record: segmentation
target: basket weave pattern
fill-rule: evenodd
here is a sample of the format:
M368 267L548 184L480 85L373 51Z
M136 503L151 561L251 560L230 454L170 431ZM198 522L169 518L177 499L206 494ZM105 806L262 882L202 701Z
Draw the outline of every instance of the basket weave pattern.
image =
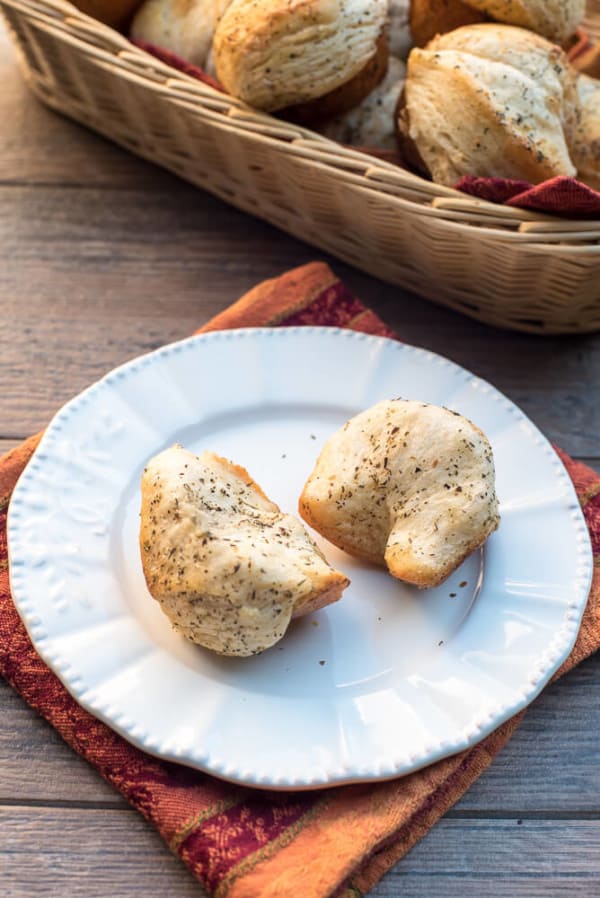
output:
M478 200L428 181L385 162L341 146L306 129L251 110L241 102L176 71L131 45L123 36L80 13L66 0L0 0L0 6L19 47L29 85L44 103L196 185L371 274L487 323L537 333L575 333L600 329L600 221L571 221ZM588 5L587 31L600 39L600 0Z

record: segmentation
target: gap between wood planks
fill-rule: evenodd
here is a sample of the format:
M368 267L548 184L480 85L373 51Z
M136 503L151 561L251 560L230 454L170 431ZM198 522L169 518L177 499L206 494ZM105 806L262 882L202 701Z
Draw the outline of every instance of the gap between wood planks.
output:
M588 821L600 821L600 810L594 811L585 810L579 811L551 810L505 809L459 810L451 809L444 814L445 819L468 821L483 821L487 820L508 821L571 821L575 820ZM140 813L127 804L117 804L108 801L90 800L48 799L13 799L0 796L0 808L29 809L63 809L89 811L97 811L104 810L121 812Z

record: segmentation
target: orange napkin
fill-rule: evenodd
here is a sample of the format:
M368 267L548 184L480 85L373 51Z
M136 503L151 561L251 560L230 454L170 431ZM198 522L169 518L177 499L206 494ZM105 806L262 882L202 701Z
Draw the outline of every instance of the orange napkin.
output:
M523 714L508 721L475 747L408 776L385 783L339 787L307 793L273 793L233 786L198 772L145 755L82 709L35 653L11 599L7 567L6 514L12 489L34 450L39 437L33 437L0 459L0 672L29 703L157 828L169 846L185 863L210 893L221 898L322 898L335 895L355 898L367 892L394 862L398 861L469 788L515 731ZM335 325L389 336L393 333L351 294L325 264L314 263L262 284L207 324L203 330L262 325ZM592 537L596 564L594 582L576 646L558 675L566 672L600 646L600 475L561 454L578 492Z

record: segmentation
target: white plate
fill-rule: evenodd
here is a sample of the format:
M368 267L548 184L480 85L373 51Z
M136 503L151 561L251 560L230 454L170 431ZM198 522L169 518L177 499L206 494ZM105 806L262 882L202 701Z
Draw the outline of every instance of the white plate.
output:
M82 705L142 749L234 781L261 787L301 789L353 781L379 780L403 774L472 745L533 699L571 650L591 583L592 557L587 529L570 479L547 441L513 404L487 384L438 355L385 339L329 328L221 331L179 342L120 367L64 407L54 419L14 492L9 515L10 572L14 599L39 653ZM487 433L493 445L502 518L501 529L442 586L422 593L320 541L332 563L351 576L352 583L339 603L293 624L282 642L262 655L243 660L219 658L176 635L145 587L137 543L140 474L147 458L176 441L196 452L209 448L242 464L283 509L294 513L301 488L325 439L349 417L381 399L399 396L442 404L465 414Z

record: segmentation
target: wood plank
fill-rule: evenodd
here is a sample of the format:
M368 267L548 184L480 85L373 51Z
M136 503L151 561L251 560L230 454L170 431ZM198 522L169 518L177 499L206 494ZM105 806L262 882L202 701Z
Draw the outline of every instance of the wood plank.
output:
M550 814L555 810L600 812L600 766L598 762L598 733L600 729L600 655L596 655L560 680L548 687L529 710L517 733L484 774L455 807L456 812L502 812L537 811Z
M600 835L600 820L570 821L565 825L561 820L535 820L523 818L511 818L495 820L442 820L423 841L416 846L403 863L407 875L423 871L427 857L432 858L429 866L433 874L475 874L479 877L493 874L503 877L527 877L534 873L544 871L552 875L593 877L600 884L600 852L592 849L586 857L585 848L598 847ZM478 846L478 854L475 863L472 853L474 846Z
M147 824L139 814L130 810L25 809L15 808L0 808L0 865L3 898L32 898L37 895L46 898L111 898L115 896L176 896L180 898L198 898L204 894L198 883L176 857L171 854L154 829Z
M585 663L562 680L550 686L532 707L516 735L487 771L455 807L456 814L509 813L515 815L534 811L550 815L558 811L575 815L581 812L600 812L600 767L598 763L598 734L600 727L599 655ZM62 741L49 725L37 715L0 679L0 719L4 720L0 733L0 801L86 802L123 805L120 796Z
M595 894L594 889L598 889L598 879L587 875L568 877L554 876L543 871L537 871L527 876L514 877L510 876L504 877L497 874L479 876L475 873L455 875L450 874L432 875L415 873L408 875L389 875L377 888L367 894L372 898L429 898L435 895L440 895L444 898L465 898L470 895L480 898L486 894L497 898L565 898L565 896L587 898ZM477 851L473 849L472 858L473 865L477 865Z
M137 319L176 316L184 310L199 317L204 303L220 308L263 279L312 259L316 253L269 225L252 219L215 198L179 181L167 188L150 180L146 190L76 189L67 191L53 187L28 187L1 188L0 223L0 299L7 314L17 309L31 316L49 314L85 317L92 312L112 318L117 311ZM364 275L364 282L374 283Z
M600 893L599 821L544 821L511 819L483 821L443 820L392 870L370 894L374 898L429 898L433 894L463 898L468 887L473 895L491 894L503 898L547 898L551 895L587 896ZM156 833L138 815L128 811L30 808L0 808L0 864L5 898L30 898L39 895L67 898L106 898L113 895L147 896L156 895L198 896L202 891L181 863L170 854Z
M7 452L19 445L22 439L4 438L0 438L0 456Z
M0 185L34 183L55 184L67 187L78 185L137 186L143 187L148 177L159 179L166 185L175 181L174 177L152 165L143 161L83 127L45 108L29 91L17 62L17 57L2 19L0 19L0 82L2 86L2 121L10 123L10 127L0 127Z
M65 743L55 730L35 712L0 677L0 718L3 722L0 732L0 806L7 802L83 802L122 807L129 807L119 793Z
M504 820L464 821L444 819L384 879L370 895L374 898L428 898L435 894L447 898L463 898L468 894L480 896L488 894L498 898L548 898L552 896L588 896L600 894L600 854L597 849L600 835L600 821L540 821L517 818Z
M114 365L165 342L185 335L258 281L321 255L312 249L184 184L171 191L63 190L52 188L17 188L0 190L0 319L6 350L0 363L0 421L11 423L2 436L19 435L40 427L61 403ZM365 301L376 309L406 340L442 353L487 379L517 402L547 435L573 455L596 455L600 436L600 391L588 387L600 381L600 341L595 337L541 339L492 329L373 280L332 260L333 266ZM177 233L176 241L164 236Z
M192 319L170 322L158 330L150 321L144 330L131 318L110 324L97 318L67 320L48 319L27 322L25 318L3 322L0 314L0 327L5 327L6 352L0 360L0 420L4 437L13 438L36 432L44 427L55 413L64 403L118 364L154 348L159 344L177 339L193 327Z

